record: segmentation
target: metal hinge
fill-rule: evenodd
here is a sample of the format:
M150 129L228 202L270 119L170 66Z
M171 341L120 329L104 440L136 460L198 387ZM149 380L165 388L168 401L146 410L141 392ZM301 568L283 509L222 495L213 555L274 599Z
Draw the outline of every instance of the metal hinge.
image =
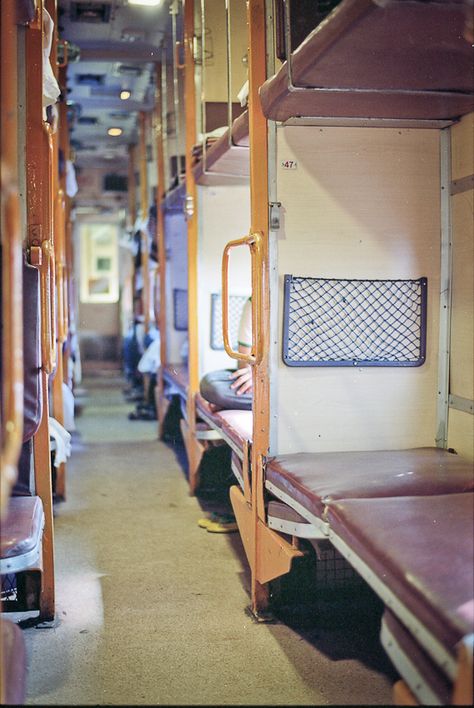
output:
M194 199L191 195L187 195L185 199L184 206L184 212L187 218L192 218L194 214Z

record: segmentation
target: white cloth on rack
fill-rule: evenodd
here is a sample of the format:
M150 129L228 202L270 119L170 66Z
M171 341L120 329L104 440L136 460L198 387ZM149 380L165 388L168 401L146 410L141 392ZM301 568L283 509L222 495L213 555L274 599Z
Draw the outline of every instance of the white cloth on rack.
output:
M50 416L49 419L49 430L50 436L55 442L54 467L58 467L63 463L67 461L71 454L71 435L56 419Z
M43 108L55 104L61 92L50 62L50 56L54 30L54 23L51 16L45 8L43 8L43 87L42 91L43 95Z
M150 344L140 359L137 367L139 372L144 374L147 373L152 374L156 373L161 362L160 353L160 339L159 334Z
M67 158L66 163L66 192L69 197L74 197L77 193L78 187L75 168L73 162Z
M63 403L64 427L69 432L76 430L75 422L74 417L74 397L73 393L67 384L64 382L62 383Z
M246 107L248 102L249 88L249 81L247 80L242 87L237 95L237 97L239 100L240 104L242 107Z

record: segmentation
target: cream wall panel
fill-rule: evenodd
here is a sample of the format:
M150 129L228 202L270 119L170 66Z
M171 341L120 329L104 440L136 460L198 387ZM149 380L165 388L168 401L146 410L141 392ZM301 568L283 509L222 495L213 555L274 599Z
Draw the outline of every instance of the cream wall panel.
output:
M453 449L461 456L469 460L474 460L474 416L465 412L449 409L449 415L448 438L448 447Z
M474 399L474 234L474 190L461 193L452 196L453 264L452 309L450 367L450 393L470 400Z
M279 127L277 168L278 200L282 203L283 217L278 244L278 260L280 300L279 329L282 321L283 277L285 273L301 276L345 278L428 278L427 362L420 368L293 368L283 365L281 331L277 332L279 365L277 390L278 408L272 419L278 426L277 445L279 454L300 451L400 448L434 444L437 388L440 245L439 158L439 136L437 131L355 128ZM285 160L297 160L297 169L285 170L280 165Z
M205 62L205 95L206 101L227 101L227 67L225 13L224 1L220 0L205 0L207 36L206 34L206 54L212 51L212 56ZM243 64L242 59L247 53L248 43L248 37L246 13L246 3L242 0L231 0L230 6L231 20L231 44L232 100L237 102L237 95L247 78L247 66Z
M459 123L452 127L452 179L455 180L474 174L474 112L463 117Z
M248 185L235 185L231 186L198 186L199 237L198 256L199 361L200 377L207 372L223 368L235 368L236 364L224 351L214 350L210 348L211 326L211 294L221 292L221 267L223 250L228 241L243 237L248 233L250 226L250 191ZM229 293L236 295L251 295L251 283L250 258L248 248L238 248L231 252L229 275Z

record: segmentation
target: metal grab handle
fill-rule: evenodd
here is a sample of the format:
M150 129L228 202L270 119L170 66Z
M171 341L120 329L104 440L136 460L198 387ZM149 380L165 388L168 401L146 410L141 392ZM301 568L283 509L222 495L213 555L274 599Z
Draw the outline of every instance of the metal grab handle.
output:
M4 512L10 489L16 479L18 459L20 455L23 438L23 412L24 408L23 389L23 346L22 255L20 219L20 203L18 194L2 185L7 194L3 196L4 214L3 224L6 236L3 242L2 268L3 300L2 317L4 329L3 348L3 414L1 422L1 448L0 452L2 483L2 513Z
M180 41L178 39L175 43L175 64L176 68L181 70L185 68L187 64L179 62L179 53L180 49L183 45L184 44Z
M262 323L260 275L262 271L261 237L260 233L251 233L247 236L230 242L224 248L222 263L222 320L224 348L227 354L234 359L244 361L253 366L259 364L263 358L262 335ZM229 254L232 249L240 246L249 246L252 260L252 281L253 285L252 306L252 344L253 354L244 354L233 350L230 342L229 331L229 295L228 282Z
M64 47L63 48L63 61L57 63L58 68L63 68L67 66L68 64L68 41L66 40L58 40L57 45L58 51L60 46Z
M55 313L54 300L55 296L54 289L55 284L54 275L55 266L54 259L54 251L50 240L44 240L41 245L41 250L42 256L40 270L41 300L41 320L42 324L41 339L42 361L45 372L49 375L53 372L56 362L56 348Z
M65 270L65 198L63 190L59 189L55 204L55 243L57 256L56 261L57 298L58 310L58 340L61 344L66 341L68 328L67 309L67 300Z

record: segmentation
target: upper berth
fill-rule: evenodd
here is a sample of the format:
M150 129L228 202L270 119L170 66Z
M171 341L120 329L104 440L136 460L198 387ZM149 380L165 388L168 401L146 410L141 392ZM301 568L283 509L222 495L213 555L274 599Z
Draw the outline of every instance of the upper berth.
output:
M468 3L463 0L389 0L383 3L372 0L343 0L340 4L313 30L274 76L267 80L260 89L261 104L266 118L283 122L291 119L318 118L385 119L427 121L450 121L474 110L474 51L468 28Z
M225 183L228 178L247 180L249 176L249 127L248 110L246 110L233 121L231 131L227 129L206 151L205 162L202 154L193 170L196 182L201 185Z

